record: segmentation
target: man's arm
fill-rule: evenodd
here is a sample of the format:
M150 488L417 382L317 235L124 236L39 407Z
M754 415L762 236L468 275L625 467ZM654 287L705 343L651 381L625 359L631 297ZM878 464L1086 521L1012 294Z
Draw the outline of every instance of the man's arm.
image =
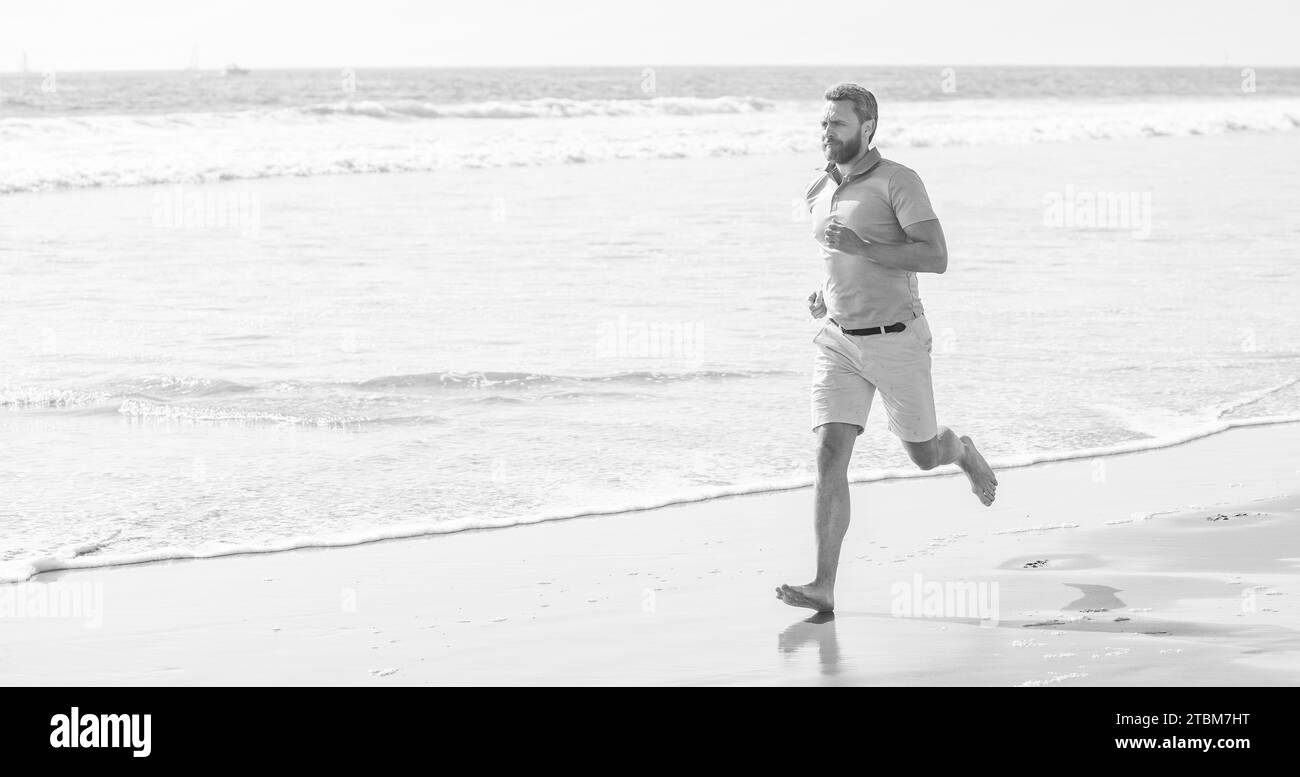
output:
M909 242L897 245L865 242L850 229L836 222L826 228L826 241L828 246L837 250L869 259L885 267L915 272L944 273L947 268L947 249L943 232L938 219L931 219L903 227Z
M948 259L945 239L939 220L933 219L913 224L903 229L910 242L900 245L889 245L873 243L864 243L864 256L886 267L916 272L942 273L946 271Z

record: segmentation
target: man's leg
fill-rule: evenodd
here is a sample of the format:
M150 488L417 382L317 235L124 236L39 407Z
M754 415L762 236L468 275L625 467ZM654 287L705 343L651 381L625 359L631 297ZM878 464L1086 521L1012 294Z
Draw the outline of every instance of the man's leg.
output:
M900 439L911 460L924 471L955 462L966 474L972 490L986 507L991 505L996 495L997 478L969 436L958 435L950 429L937 424L932 382L930 353L932 340L928 319L920 315L904 334L911 333L912 338L888 335L895 339L874 341L881 373L876 380L889 416L891 429Z
M814 496L815 508L814 518L817 549L817 573L813 582L800 586L782 585L776 589L776 597L793 606L810 608L822 612L833 611L834 603L833 593L842 543L850 521L850 499L847 471L854 443L858 434L858 426L846 423L828 423L818 427L817 474Z
M990 506L996 497L997 478L969 436L959 436L949 428L941 426L935 438L922 442L903 441L903 445L912 461L923 470L929 470L942 465L956 463L966 474L971 485L971 489L985 506Z

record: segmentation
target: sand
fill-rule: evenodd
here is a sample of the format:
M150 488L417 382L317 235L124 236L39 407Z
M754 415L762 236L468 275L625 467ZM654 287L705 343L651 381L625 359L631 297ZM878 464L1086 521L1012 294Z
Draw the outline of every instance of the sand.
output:
M809 489L721 499L636 513L328 549L48 573L0 591L8 605L0 632L0 684L13 685L401 684L868 685L1300 685L1300 423L1240 428L1171 448L1003 470L998 501L981 508L960 473L856 485L833 619L791 608L774 598L775 585L807 582L813 571ZM16 618L15 600L71 591L87 592L80 608ZM934 595L935 588L976 596L969 600Z

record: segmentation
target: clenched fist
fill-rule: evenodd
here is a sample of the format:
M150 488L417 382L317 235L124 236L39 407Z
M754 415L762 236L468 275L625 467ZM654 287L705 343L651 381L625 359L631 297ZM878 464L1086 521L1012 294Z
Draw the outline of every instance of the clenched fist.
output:
M867 244L852 230L837 221L832 221L826 228L824 232L824 241L827 247L835 250L854 255L865 255Z
M814 319L819 319L827 314L827 309L824 302L822 290L818 290L811 294L808 298L809 311Z

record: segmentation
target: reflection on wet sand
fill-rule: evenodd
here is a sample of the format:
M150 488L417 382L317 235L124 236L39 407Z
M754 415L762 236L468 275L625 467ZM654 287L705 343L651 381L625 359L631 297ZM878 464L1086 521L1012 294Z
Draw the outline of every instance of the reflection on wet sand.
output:
M1065 583L1067 586L1078 589L1083 595L1065 605L1062 609L1067 610L1074 610L1084 612L1114 610L1125 607L1127 605L1115 595L1120 589L1102 585Z
M817 613L786 628L778 637L778 648L782 653L791 654L802 651L811 643L816 642L822 674L833 675L840 671L840 651L836 633L835 614L831 612Z

